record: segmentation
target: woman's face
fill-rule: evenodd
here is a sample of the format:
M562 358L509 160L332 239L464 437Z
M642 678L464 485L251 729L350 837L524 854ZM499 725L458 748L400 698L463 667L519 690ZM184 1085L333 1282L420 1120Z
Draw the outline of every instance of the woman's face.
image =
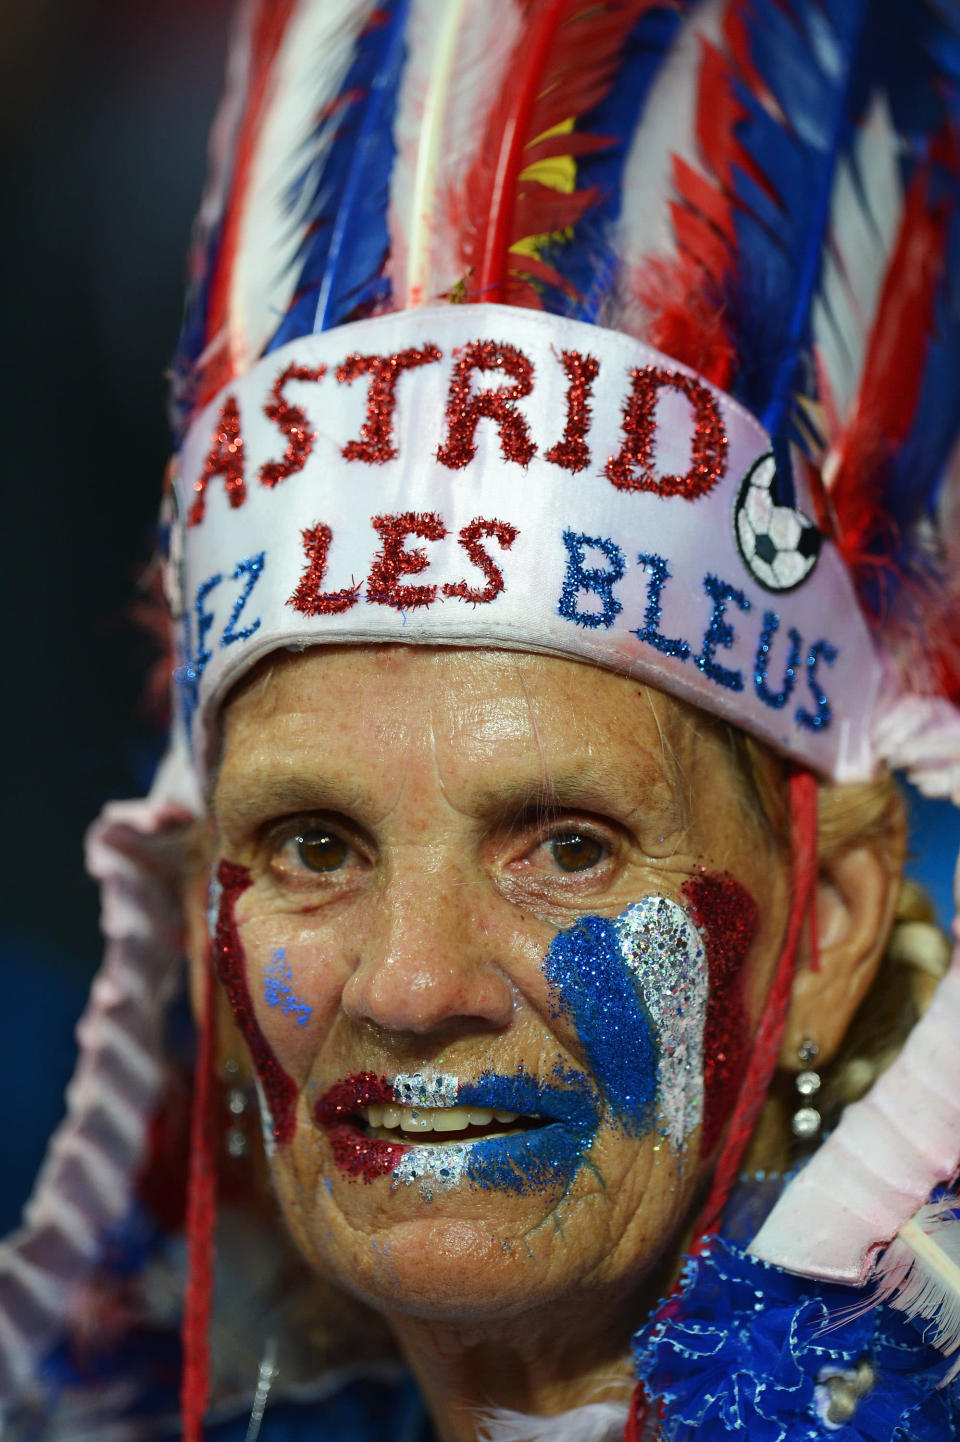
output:
M778 852L748 804L719 730L641 684L579 663L520 654L393 647L312 651L274 661L230 702L213 807L218 856L210 910L215 959L257 1071L276 1141L270 1169L297 1245L318 1268L383 1311L472 1322L632 1293L669 1255L705 1175L700 1153L715 1150L781 941L786 881Z

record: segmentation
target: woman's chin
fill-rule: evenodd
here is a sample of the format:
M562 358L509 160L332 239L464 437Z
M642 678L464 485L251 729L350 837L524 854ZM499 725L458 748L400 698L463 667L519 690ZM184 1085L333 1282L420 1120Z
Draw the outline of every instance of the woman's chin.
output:
M459 1217L448 1214L401 1219L381 1231L364 1248L355 1235L348 1254L343 1248L336 1250L336 1281L380 1314L455 1321L466 1326L527 1311L550 1299L557 1282L556 1258L549 1255L558 1242L553 1228L535 1228L532 1233L484 1218ZM568 1278L574 1270L568 1257L565 1271Z

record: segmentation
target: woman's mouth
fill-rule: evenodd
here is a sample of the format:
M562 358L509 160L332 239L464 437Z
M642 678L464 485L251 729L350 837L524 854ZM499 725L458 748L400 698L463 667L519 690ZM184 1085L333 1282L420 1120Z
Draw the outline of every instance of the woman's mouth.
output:
M360 1118L368 1135L378 1140L411 1144L427 1141L432 1145L447 1145L504 1135L544 1124L544 1118L524 1116L509 1110L494 1110L471 1106L455 1106L438 1108L372 1104L363 1109Z
M330 1087L316 1103L314 1116L329 1140L336 1168L346 1176L370 1182L390 1174L394 1188L417 1181L425 1195L435 1187L449 1188L463 1184L513 1192L555 1186L569 1180L592 1139L600 1114L592 1089L581 1074L560 1072L550 1083L540 1082L520 1068L511 1075L484 1073L474 1081L423 1073L401 1074L390 1080L371 1072L355 1073Z

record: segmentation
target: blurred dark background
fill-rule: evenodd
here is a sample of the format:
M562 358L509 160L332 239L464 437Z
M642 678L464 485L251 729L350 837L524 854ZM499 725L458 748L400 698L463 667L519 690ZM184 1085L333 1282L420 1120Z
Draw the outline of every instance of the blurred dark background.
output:
M10 0L0 8L0 314L2 477L5 522L0 574L3 624L3 784L0 1065L0 1233L14 1225L62 1102L73 1059L73 1028L100 951L95 887L83 875L82 834L107 798L143 794L161 741L141 701L151 649L130 619L136 583L152 550L152 531L168 449L164 376L179 325L187 240L205 169L206 137L222 84L228 0Z
M174 0L150 5L134 0L9 0L0 10L0 140L3 183L0 231L3 378L0 394L5 532L2 559L4 791L0 964L3 986L0 1057L0 1234L15 1224L61 1104L74 1056L73 1031L99 952L96 891L81 869L82 834L107 798L143 794L161 742L141 703L151 650L130 620L135 587L152 549L152 530L168 448L163 377L178 328L187 238L203 179L206 136L222 83L228 0ZM942 917L948 919L950 878L960 827L949 806L924 804L916 813L914 873L933 883Z

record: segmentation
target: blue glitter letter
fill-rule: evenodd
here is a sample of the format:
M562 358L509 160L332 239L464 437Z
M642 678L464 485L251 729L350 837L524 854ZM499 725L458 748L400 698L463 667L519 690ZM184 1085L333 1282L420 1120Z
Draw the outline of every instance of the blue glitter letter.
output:
M207 597L222 581L222 574L216 573L198 586L194 607L197 620L196 652L193 662L194 683L197 687L207 665L213 653L205 647L205 638L215 618L213 613L205 610L204 603Z
M728 601L732 601L744 612L750 611L750 602L742 592L709 573L704 579L704 588L715 602L709 624L703 640L702 652L693 659L705 676L728 689L739 691L743 689L743 676L739 670L729 670L714 661L715 650L718 646L731 647L735 634L733 628L724 618L725 608Z
M822 690L817 675L817 667L821 657L828 665L833 665L839 653L827 640L821 639L812 645L806 658L807 678L809 688L818 708L815 713L810 713L802 706L798 708L795 714L797 723L807 729L816 731L827 728L831 721L831 710L829 700Z
M780 624L780 617L769 609L764 616L763 627L756 656L754 676L756 693L760 700L773 709L781 709L789 700L794 688L796 677L796 669L800 662L802 638L798 631L792 626L789 631L790 649L785 668L782 689L777 692L771 691L767 684L768 660L772 642Z
M671 575L667 563L663 557L655 553L641 553L637 559L649 574L647 601L645 612L645 626L633 633L642 641L646 642L665 654L686 660L690 653L690 645L682 639L671 639L664 636L659 629L662 612L661 592L666 581Z
M566 531L562 534L568 553L568 563L558 607L561 616L585 627L611 626L622 605L613 595L613 586L625 573L625 560L622 550L610 539ZM602 551L610 563L610 570L585 567L584 549L587 545ZM577 605L577 596L582 590L600 597L602 607L601 611L580 611Z
M232 575L232 579L239 580L245 575L249 578L245 587L234 603L228 623L221 637L221 645L226 645L235 641L248 639L259 627L261 623L259 618L240 631L235 631L235 625L247 601L263 570L265 551L238 563Z

